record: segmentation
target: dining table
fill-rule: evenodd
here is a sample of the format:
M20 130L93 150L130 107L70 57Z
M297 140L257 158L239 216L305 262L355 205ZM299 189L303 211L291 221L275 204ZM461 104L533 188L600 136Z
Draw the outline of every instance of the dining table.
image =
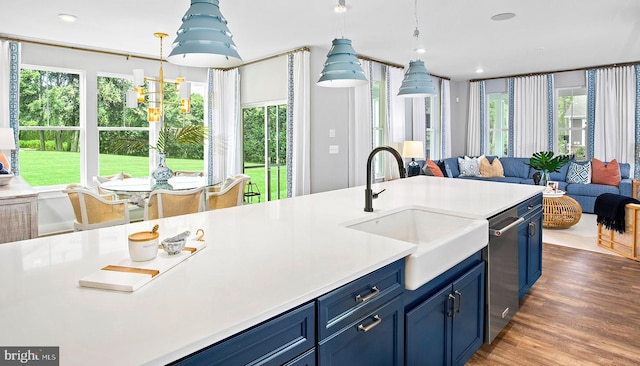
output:
M146 177L142 178L128 178L120 180L111 180L104 182L99 186L103 189L120 195L134 195L147 194L151 192L155 183L154 179L150 177ZM206 186L208 182L206 177L176 176L169 179L168 182L173 188L173 190L186 190Z

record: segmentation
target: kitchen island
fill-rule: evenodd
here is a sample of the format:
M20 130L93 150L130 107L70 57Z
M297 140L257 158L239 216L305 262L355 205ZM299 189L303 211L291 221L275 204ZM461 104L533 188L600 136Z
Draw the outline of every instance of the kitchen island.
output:
M542 187L419 176L374 185L374 191L386 189L373 203L374 213L364 213L364 187L358 187L269 202L127 225L16 242L0 245L0 346L59 346L61 365L112 365L165 364L197 351L308 302L409 255L415 250L415 245L346 228L344 222L409 205L418 205L438 212L487 219L540 193ZM79 287L79 279L107 265L116 263L128 257L127 236L133 232L150 230L154 223L160 224L161 239L185 230L204 229L207 247L171 270L132 293Z

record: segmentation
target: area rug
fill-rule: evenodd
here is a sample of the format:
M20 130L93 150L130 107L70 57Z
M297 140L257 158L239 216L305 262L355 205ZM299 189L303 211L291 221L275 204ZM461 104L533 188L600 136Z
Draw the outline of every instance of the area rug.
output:
M614 255L616 254L597 245L597 230L596 215L592 214L582 214L581 220L575 225L566 229L543 229L543 235L542 239L544 243L552 244L571 247L586 250Z

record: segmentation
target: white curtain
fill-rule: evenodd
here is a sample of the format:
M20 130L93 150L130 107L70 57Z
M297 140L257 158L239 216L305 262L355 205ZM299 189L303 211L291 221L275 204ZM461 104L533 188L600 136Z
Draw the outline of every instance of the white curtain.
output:
M621 162L634 162L635 121L636 79L634 66L626 66L596 70L595 101L594 155L595 158L605 161L616 159Z
M365 74L369 82L364 85L353 87L349 92L349 187L364 185L366 184L366 165L368 156L372 149L373 145L372 139L373 133L372 127L373 123L372 86L373 75L372 70L372 65L370 61L360 60Z
M513 130L514 142L514 156L519 157L527 157L538 151L544 151L549 149L548 142L548 80L546 75L537 75L528 77L519 77L514 79L514 98L513 102L514 108L513 114L514 118Z
M239 72L237 68L230 70L209 69L209 75L208 96L210 109L208 114L207 123L209 134L207 146L207 168L209 184L214 184L225 180L227 176L232 176L242 172L242 150L239 93Z
M389 82L389 89L387 92L390 102L390 136L389 143L395 146L403 143L406 137L405 108L406 98L396 96L397 95L404 77L404 69L392 67L387 67L388 71L387 75Z
M440 131L441 139L441 158L451 157L451 120L450 109L451 105L450 100L450 81L445 79L441 80L441 127Z
M482 98L481 93L481 87L482 81L470 82L469 97L469 105L468 124L467 139L466 154L472 156L476 156L481 154L481 102Z
M310 51L302 51L293 54L293 103L292 140L293 146L291 147L292 159L292 180L291 197L309 194L311 193L310 184L310 74L309 69Z
M19 81L20 73L19 69L20 61L20 43L9 41L0 41L0 127L14 129L14 136L16 147L18 144L18 136L19 86ZM18 160L19 149L1 152L4 156L8 165L4 168L18 175L20 174Z

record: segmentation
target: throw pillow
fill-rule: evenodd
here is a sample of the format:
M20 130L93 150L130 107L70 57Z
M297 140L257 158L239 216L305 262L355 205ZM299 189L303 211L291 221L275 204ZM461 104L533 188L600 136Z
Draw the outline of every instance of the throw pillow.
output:
M495 157L490 164L488 159L482 159L480 162L480 172L481 176L485 178L496 177L504 177L504 170L499 158Z
M444 177L444 175L436 163L429 159L427 159L425 164L423 168L423 172L428 176L431 176Z
M466 156L463 158L458 157L458 164L461 177L465 176L474 177L483 177L480 173L480 161L485 159L484 155L478 156L480 157L473 158Z
M570 162L567 174L567 183L572 183L587 184L591 182L591 163L590 161L584 164L579 164L574 162Z
M601 161L595 158L591 160L592 174L591 183L607 185L615 186L619 186L621 178L620 170L619 165L616 159L614 159L606 165Z
M233 183L235 182L236 178L229 175L223 183L221 190L223 190L229 186Z
M444 177L453 177L453 174L450 168L446 162L442 160L437 163L437 165L443 174Z

